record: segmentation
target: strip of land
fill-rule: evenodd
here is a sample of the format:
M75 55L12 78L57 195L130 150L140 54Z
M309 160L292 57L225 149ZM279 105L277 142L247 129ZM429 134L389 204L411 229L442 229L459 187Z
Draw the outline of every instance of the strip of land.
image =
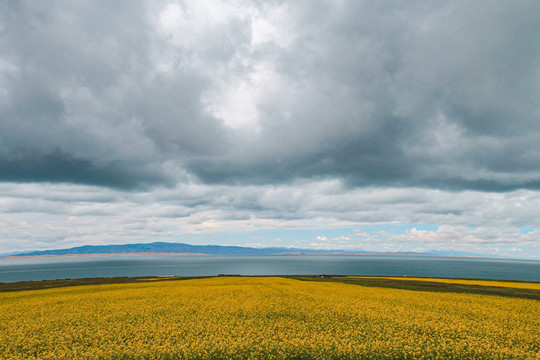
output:
M540 290L540 283L517 281L486 280L459 279L441 278L410 277L376 277L382 279L417 281L425 281L441 283L452 284L475 285L493 287L505 287L523 289L527 289ZM370 279L375 277L364 276L349 276L352 278Z
M540 291L536 288L540 283L536 282L508 281L503 281L508 284L515 283L517 287L503 287L495 285L476 285L459 283L459 281L451 282L457 280L487 282L487 280L477 279L439 279L442 280L448 280L448 282L443 282L433 281L435 278L416 278L415 280L405 277L396 277L392 278L384 277L357 277L341 276L328 278L314 277L294 277L298 279L309 281L330 281L372 287L379 287L400 289L416 291L439 292L466 293L484 295L493 295L507 297L523 298L540 300ZM501 280L494 280L495 284ZM531 284L526 286L523 284Z
M103 253L81 254L50 255L20 255L8 256L0 257L0 260L8 260L29 259L52 258L68 258L93 257L101 257L124 256L142 256L165 255L208 255L204 253L186 253L188 252L181 253L159 252L130 252L128 253Z
M390 277L356 277L336 275L293 275L278 277L289 278L305 281L338 282L353 285L372 287L390 288L417 291L477 294L540 300L540 282L503 281L507 286L497 286L497 281L492 285L486 280L460 279L406 278ZM186 277L167 276L161 277L150 276L146 277L121 277L99 278L68 279L18 282L10 283L0 283L0 292L24 291L57 288L62 287L109 284L120 284L135 283L143 281L147 282L168 281L180 281L201 278L208 278L214 276ZM463 281L469 282L478 281L487 285L464 283ZM254 277L269 277L267 276L250 276ZM516 287L511 287L512 283Z

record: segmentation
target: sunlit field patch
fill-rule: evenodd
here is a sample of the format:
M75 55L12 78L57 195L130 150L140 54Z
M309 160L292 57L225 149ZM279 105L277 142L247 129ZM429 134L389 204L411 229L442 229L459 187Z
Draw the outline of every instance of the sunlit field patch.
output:
M145 282L125 284L80 286L42 290L0 293L0 358L5 359L178 359L359 359L388 358L537 359L540 351L540 302L536 300L470 294L440 293L371 287L328 282L301 281L287 278L255 277L221 277L194 280Z
M420 277L376 277L354 276L349 276L349 278L368 279L373 278L398 280L421 281L436 282L440 283L453 284L474 285L479 286L507 287L508 288L525 289L540 290L540 283L509 281L487 280L477 280L455 279L426 278Z
M169 280L174 279L179 277L171 276L164 276L162 277L156 277L142 278L138 278L137 281L158 281Z

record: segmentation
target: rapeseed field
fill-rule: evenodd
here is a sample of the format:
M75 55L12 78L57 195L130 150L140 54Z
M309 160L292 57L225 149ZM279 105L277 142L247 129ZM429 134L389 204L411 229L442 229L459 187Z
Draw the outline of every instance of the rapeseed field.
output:
M127 284L85 286L6 293L0 293L0 359L427 359L540 359L540 302L535 300L482 295L413 291L327 282L314 282L275 277L219 277L206 279L151 281Z

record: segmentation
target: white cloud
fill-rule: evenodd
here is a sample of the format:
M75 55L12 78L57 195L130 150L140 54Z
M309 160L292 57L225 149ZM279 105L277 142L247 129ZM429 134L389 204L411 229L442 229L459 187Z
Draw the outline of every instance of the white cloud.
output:
M282 4L276 7L267 7L262 10L253 9L254 14L251 19L252 41L252 45L257 46L271 43L276 46L283 47L287 47L291 45L295 39L295 33L291 28L294 24L294 20L291 16L288 4Z
M367 237L371 236L369 234L358 229L355 229L354 232L354 236L359 237Z
M392 241L402 242L421 243L427 246L443 248L449 249L463 246L468 247L472 246L485 245L491 246L505 244L520 244L535 247L540 247L540 241L537 240L540 234L540 230L535 230L524 234L520 232L518 228L510 228L505 229L489 227L481 227L473 229L461 226L442 225L435 231L420 231L414 228L404 234L392 237Z
M0 184L0 206L3 213L0 224L3 235L0 245L0 252L39 248L64 247L91 244L163 241L179 241L184 237L204 235L208 241L219 243L222 236L289 229L300 232L315 229L353 229L337 236L324 234L316 235L312 247L337 248L376 251L427 249L451 249L489 254L495 248L500 248L500 254L516 254L514 247L532 249L527 255L535 256L540 242L540 225L533 212L540 199L539 193L524 190L508 193L494 193L472 192L459 193L420 189L371 188L350 190L333 181L316 181L280 186L213 186L196 183L186 183L173 188L159 188L146 192L125 192L87 186L40 184ZM412 227L408 231L397 233L391 231L392 225L401 224L442 224L436 231ZM291 239L280 235L280 246L300 246ZM273 246L275 237L261 237L257 242ZM372 232L361 227L380 223L380 231ZM528 225L527 232L519 229Z

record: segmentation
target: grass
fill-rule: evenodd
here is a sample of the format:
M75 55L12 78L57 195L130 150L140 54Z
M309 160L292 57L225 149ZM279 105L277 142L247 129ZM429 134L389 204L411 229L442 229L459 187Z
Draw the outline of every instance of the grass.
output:
M78 286L114 284L122 284L135 283L141 281L148 281L183 280L202 278L206 277L176 277L172 278L168 277L157 277L159 278L153 277L112 277L92 278L70 279L49 280L35 281L27 281L7 283L0 283L0 292L11 292L35 290L51 289L56 288Z

